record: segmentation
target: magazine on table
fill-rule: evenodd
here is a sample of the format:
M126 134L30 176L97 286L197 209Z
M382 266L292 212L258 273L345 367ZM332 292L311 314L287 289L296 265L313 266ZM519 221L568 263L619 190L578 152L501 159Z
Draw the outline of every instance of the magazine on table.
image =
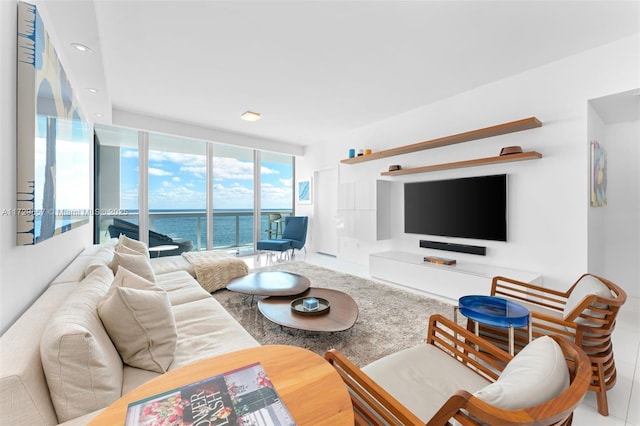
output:
M282 402L260 363L256 363L225 373L129 404L126 419L125 426L154 426L158 425L177 426L192 426L252 425L287 426L296 424L288 410Z

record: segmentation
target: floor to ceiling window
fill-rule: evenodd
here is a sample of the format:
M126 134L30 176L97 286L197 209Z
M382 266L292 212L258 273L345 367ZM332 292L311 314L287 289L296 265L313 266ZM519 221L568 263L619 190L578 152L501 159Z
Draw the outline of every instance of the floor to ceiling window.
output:
M247 148L228 145L214 144L212 148L212 164L213 210L213 249L235 249L237 253L253 252L254 232L254 150Z
M135 238L148 242L150 247L162 245L179 245L179 251L214 249L239 254L253 254L256 239L273 238L281 235L282 223L278 224L279 233L267 231L275 226L269 215L276 212L281 218L293 214L293 196L292 187L294 164L293 156L258 151L254 149L107 126L96 125L96 210L117 209L117 214L103 215L96 222L96 243L123 233ZM145 239L135 234L140 229L149 230ZM134 232L121 226L128 226L123 220L134 226ZM261 190L257 196L254 191L259 186Z
M95 172L94 209L95 214L94 221L95 230L94 241L100 243L119 235L119 229L127 227L130 222L132 230L138 225L139 185L139 167L138 134L137 130L111 127L96 126L95 149Z
M149 246L168 245L159 234L169 236L173 241L180 244L178 252L206 249L206 196L207 192L206 173L206 142L154 133L149 133L148 168L148 211Z
M291 207L293 196L293 164L291 156L281 154L266 152L260 152L260 178L261 186L260 195L261 217L261 239L281 238L284 225L285 217L293 213Z

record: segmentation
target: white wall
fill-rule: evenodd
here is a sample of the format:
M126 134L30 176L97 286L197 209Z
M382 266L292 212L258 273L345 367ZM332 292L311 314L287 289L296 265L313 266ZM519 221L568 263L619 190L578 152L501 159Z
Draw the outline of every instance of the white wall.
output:
M588 267L588 162L587 101L592 98L639 87L638 36L624 39L461 94L358 130L316 147L310 147L298 164L297 173L308 174L312 171L327 167L346 157L349 148L370 148L375 151L413 143L533 116L543 121L543 127L522 132L353 165L339 165L340 183L362 179L381 179L380 172L386 170L390 164L400 164L405 168L498 155L502 146L521 145L525 151L534 150L542 153L543 159L537 160L418 174L392 178L392 240L372 243L341 239L339 258L363 264L367 262L369 253L386 250L390 248L426 254L427 250L418 248L419 239L426 239L488 246L486 257L456 254L456 258L542 273L546 286L565 289ZM509 176L509 241L505 243L412 235L403 233L402 182L490 174L506 172Z
M605 222L606 205L599 207L588 207L588 271L598 275L606 276L605 271L604 251L605 243ZM598 142L605 149L607 149L607 141L605 137L605 124L600 116L590 102L588 105L588 138L585 142L585 149L589 150L588 154L587 173L590 180L592 179L591 160L591 142ZM590 192L591 182L589 182L589 190Z
M603 208L604 212L604 243L601 253L604 263L602 275L617 283L624 288L630 297L640 297L640 175L638 162L640 147L640 121L611 124L605 127L604 139L606 143L608 166L607 206Z
M0 94L0 171L0 333L4 332L44 290L49 282L92 240L91 225L87 225L52 238L34 246L16 246L16 219L10 211L16 208L16 69L16 41L17 9L14 1L0 0Z

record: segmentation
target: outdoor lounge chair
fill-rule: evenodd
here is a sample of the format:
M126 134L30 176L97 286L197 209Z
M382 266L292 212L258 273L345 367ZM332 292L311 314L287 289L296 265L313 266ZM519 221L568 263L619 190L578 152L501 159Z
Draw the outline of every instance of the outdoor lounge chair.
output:
M191 251L193 248L193 244L191 240L180 238L172 238L166 235L158 233L153 231L149 231L149 247L151 250L154 246L171 245L175 245L179 247L173 250L157 252L159 257L178 255L186 251ZM112 224L108 226L108 231L111 238L118 238L121 233L132 239L139 240L139 230L138 225L115 217Z

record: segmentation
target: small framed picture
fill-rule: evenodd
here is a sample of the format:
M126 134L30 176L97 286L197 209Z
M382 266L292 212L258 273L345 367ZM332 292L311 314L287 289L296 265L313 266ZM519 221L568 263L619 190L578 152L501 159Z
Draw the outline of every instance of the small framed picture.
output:
M297 181L296 189L297 191L297 202L300 204L312 204L312 178L306 179L301 179Z

